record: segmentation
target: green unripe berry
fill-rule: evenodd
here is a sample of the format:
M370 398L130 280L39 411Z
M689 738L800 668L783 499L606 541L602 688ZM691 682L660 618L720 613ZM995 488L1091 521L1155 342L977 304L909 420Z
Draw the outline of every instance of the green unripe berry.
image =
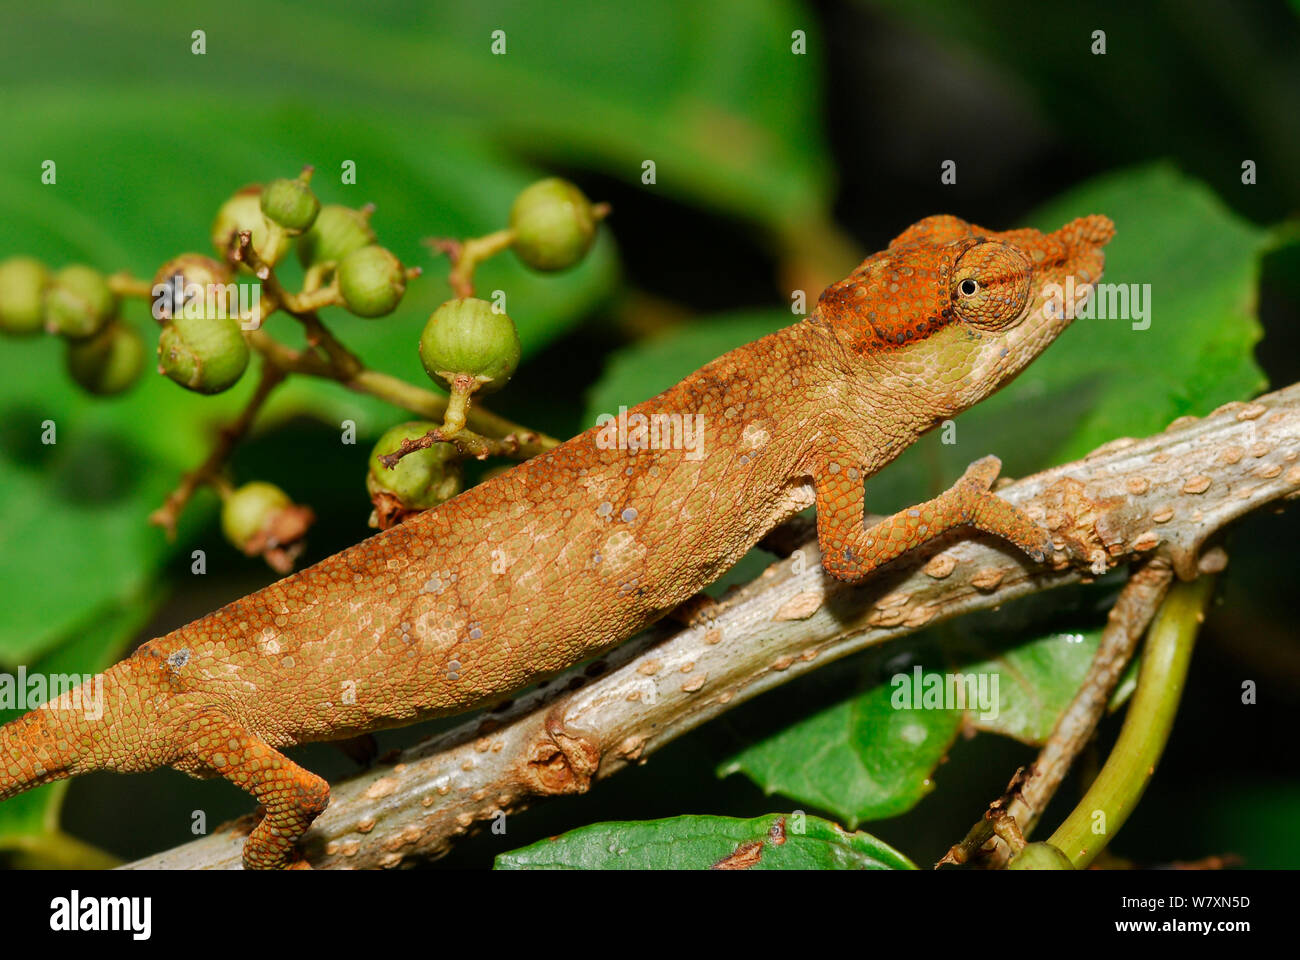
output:
M236 319L229 317L193 317L182 314L173 317L164 327L159 340L158 353L161 372L185 388L204 394L219 393L234 385L248 366L249 351Z
M255 481L242 485L223 500L221 515L222 530L228 541L241 550L246 550L265 532L275 515L292 506L292 500L282 489L268 482Z
M274 180L265 187L260 197L260 207L263 214L294 234L310 229L320 211L320 203L307 181L300 178Z
M418 439L439 426L427 421L410 421L391 428L383 434L372 450L368 463L367 489L379 510L379 498L385 493L390 494L408 511L426 510L443 502L458 494L462 487L461 459L452 443L438 443L428 448L407 454L390 470L380 462L379 457L396 451L405 439Z
M228 266L214 259L197 253L187 253L174 258L160 267L153 280L152 313L161 323L183 310L207 315L209 291L211 292L214 315L230 315L232 308L237 307L232 301L234 290L230 287L232 276ZM181 290L178 299L176 285L178 276ZM195 285L201 290L191 290Z
M340 262L337 273L339 290L345 306L353 314L364 317L379 317L392 312L402 300L406 286L406 274L402 264L391 252L382 247L371 245L354 250Z
M1034 842L1026 845L1021 852L1008 863L1007 869L1014 870L1070 870L1074 868L1069 858L1058 848L1047 842Z
M223 258L227 255L236 234L243 231L251 231L251 240L253 248L263 259L278 262L287 250L291 241L287 235L281 232L275 251L268 251L270 230L261 208L260 199L263 189L261 185L255 184L240 189L219 208L211 229L211 237L215 251Z
M439 306L430 317L421 336L419 349L421 360L429 376L449 390L451 378L458 374L466 374L479 380L481 392L493 392L505 386L517 368L521 353L520 341L513 321L503 312L496 312L487 301L474 298L462 298L448 301Z
M331 204L323 206L311 227L297 240L297 253L299 260L304 267L326 262L338 263L354 251L374 243L377 235L369 225L369 210L355 210L344 206Z
M121 393L134 384L139 377L144 365L145 349L142 339L134 329L120 322L114 322L92 337L67 341L66 365L73 380L90 393L105 396Z
M62 269L55 274L45 297L45 323L47 331L73 339L91 336L103 329L117 309L117 297L110 289L106 279L100 272L88 266L72 265Z
M14 257L0 263L0 331L12 334L28 334L40 331L44 318L44 296L50 281L49 271L41 262L29 257Z
M513 246L518 257L527 265L539 271L554 271L566 269L578 263L591 247L595 237L597 220L591 203L574 184L559 178L549 178L533 184L520 192L513 204L510 215L510 225L515 234Z

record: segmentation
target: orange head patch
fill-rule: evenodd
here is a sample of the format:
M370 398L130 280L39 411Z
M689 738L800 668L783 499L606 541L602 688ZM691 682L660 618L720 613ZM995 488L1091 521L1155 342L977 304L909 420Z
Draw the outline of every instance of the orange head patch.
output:
M887 249L867 259L848 277L824 290L818 310L855 353L893 351L925 339L955 321L992 332L1014 324L1040 303L1039 291L1047 284L1073 272L1083 287L1096 281L1101 275L1101 248L1113 235L1113 224L1103 216L1083 217L1048 235L1033 229L993 232L950 216L934 216L920 221L893 240Z

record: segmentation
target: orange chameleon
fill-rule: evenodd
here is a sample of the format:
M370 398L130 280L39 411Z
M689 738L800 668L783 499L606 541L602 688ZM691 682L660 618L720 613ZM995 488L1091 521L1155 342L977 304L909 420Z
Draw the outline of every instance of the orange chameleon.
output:
M302 866L294 845L329 801L329 784L278 752L289 744L345 738L487 705L633 636L717 578L777 523L807 505L809 484L815 489L818 534L826 571L851 582L951 528L966 525L1003 537L1040 562L1051 552L1050 536L1016 508L989 492L1001 464L992 456L977 462L945 494L865 528L863 483L925 432L1001 388L1068 326L1076 306L1053 294L1072 276L1075 290L1087 294L1100 277L1113 225L1104 215L1079 218L1050 235L1031 229L994 233L948 215L918 221L823 294L808 319L722 356L631 413L703 415L703 452L678 449L606 449L597 427L443 504L151 642L103 674L103 715L94 719L58 700L0 728L0 800L42 783L94 770L143 771L167 765L196 776L222 776L254 796L266 811L243 847L246 868Z

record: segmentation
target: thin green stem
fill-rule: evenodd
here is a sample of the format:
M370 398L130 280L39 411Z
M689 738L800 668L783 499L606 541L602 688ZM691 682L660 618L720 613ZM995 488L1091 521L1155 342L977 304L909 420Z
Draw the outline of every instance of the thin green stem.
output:
M324 307L336 305L341 302L336 284L332 284L294 294L283 290L283 303L285 310L295 316L314 312Z
M153 286L152 281L139 279L124 271L107 276L107 283L111 291L119 297L136 298L151 300Z
M508 228L480 237L471 238L461 242L438 239L427 241L434 250L447 253L453 264L448 279L454 293L460 298L473 297L473 278L478 265L485 260L509 248L515 240L514 230Z
M447 414L448 398L376 370L363 370L353 378L343 382L349 388L378 398L430 420L442 422ZM531 430L478 406L473 406L468 411L466 422L474 432L484 437L503 441L510 449L508 453L503 449L501 454L524 459L555 447L561 441L542 433Z
M456 375L451 381L451 392L441 431L445 437L450 438L466 427L467 417L471 410L471 397L480 384L470 375Z
M0 848L9 852L15 869L59 869L96 870L111 869L120 865L123 861L110 853L87 843L56 828L49 832L36 835L8 838L0 843Z
M1142 659L1137 688L1129 707L1118 739L1103 768L1075 809L1047 841L1067 855L1076 870L1086 868L1121 828L1140 799L1163 752L1178 709L1194 643L1213 587L1213 577L1202 577L1192 582L1178 583L1169 590L1151 626Z
M224 468L230 455L250 429L257 415L270 395L285 377L285 371L269 360L264 360L256 389L237 418L219 431L216 441L208 457L194 470L184 475L176 489L170 493L162 505L150 515L149 522L164 529L169 538L175 537L177 519L201 485L212 483Z

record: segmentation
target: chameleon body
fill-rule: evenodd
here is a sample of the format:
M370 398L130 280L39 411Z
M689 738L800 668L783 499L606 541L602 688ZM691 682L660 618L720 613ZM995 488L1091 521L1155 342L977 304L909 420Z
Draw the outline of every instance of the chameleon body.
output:
M877 567L955 526L970 525L1003 537L1041 561L1051 550L1048 534L989 490L1000 465L993 457L977 462L945 495L865 528L863 482L926 431L1000 388L1044 349L1073 319L1073 305L1053 298L1052 283L1086 293L1099 278L1113 226L1104 216L1083 217L1048 235L1029 229L995 233L946 215L921 220L825 292L810 317L710 363L627 416L662 414L657 446L632 429L625 444L609 426L596 427L430 510L143 646L103 674L103 717L72 708L67 695L0 728L0 800L45 782L93 770L142 771L167 765L197 776L222 776L251 793L266 811L244 846L246 867L282 867L299 863L294 845L328 801L328 783L281 755L279 748L303 742L338 739L483 706L621 642L689 599L745 554L773 525L809 503L805 490L815 489L818 533L828 573L858 581ZM674 439L675 413L703 428L691 450Z

